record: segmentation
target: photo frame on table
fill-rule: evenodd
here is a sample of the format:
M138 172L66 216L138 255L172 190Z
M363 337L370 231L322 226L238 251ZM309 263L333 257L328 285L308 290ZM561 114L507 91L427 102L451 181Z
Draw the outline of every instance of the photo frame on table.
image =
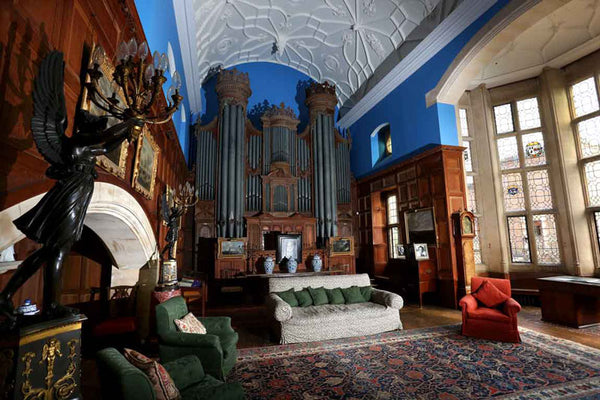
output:
M134 189L148 199L153 199L154 190L160 150L147 126L144 126L140 135L137 141L136 157L134 165L132 184Z
M354 237L330 237L330 256L341 255L345 255L354 256Z
M278 234L277 237L276 263L281 263L284 258L288 260L294 258L297 262L301 262L302 258L302 236L299 234Z
M246 258L247 241L247 237L237 238L228 238L218 237L217 257L218 259L231 258Z
M414 243L413 246L416 261L417 260L428 260L429 256L428 247L426 243Z
M397 254L397 259L406 259L407 251L406 246L403 244L397 244L396 250Z
M108 153L97 157L97 164L105 170L121 179L125 179L126 173L126 166L129 144L130 143L126 140L119 146ZM114 91L120 105L125 105L125 98L122 89L112 81L114 67L108 57L105 57L104 61L99 67L103 75L98 82L103 94L111 96ZM101 109L94 104L89 97L87 88L84 87L82 97L81 109L88 111L91 114L97 116L104 116L108 113ZM119 122L116 118L109 117L107 125L107 129ZM89 68L93 67L93 63L90 58ZM90 78L87 74L85 82L89 82ZM94 45L90 54L93 54L96 46Z

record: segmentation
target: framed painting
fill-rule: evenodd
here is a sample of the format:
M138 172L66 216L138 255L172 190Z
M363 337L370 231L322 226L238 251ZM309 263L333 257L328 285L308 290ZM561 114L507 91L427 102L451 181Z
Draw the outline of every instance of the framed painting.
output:
M301 262L302 258L302 236L299 234L279 234L277 237L277 244L276 261L279 265L285 257L288 261L293 258L298 262Z
M246 248L247 238L226 238L218 237L218 246L217 257L218 259L229 258L246 258Z
M147 126L144 127L137 141L136 159L135 159L132 185L134 189L148 199L152 199L154 191L155 182L160 150Z
M330 237L330 256L341 255L349 255L354 256L354 242L353 237Z
M126 165L129 143L126 139L121 145L110 152L97 158L97 164L110 173L122 179L125 179L126 171ZM124 105L125 101L122 89L112 81L112 76L114 71L114 67L108 57L105 57L103 63L99 66L103 76L99 81L100 89L104 95L111 96L114 92L119 101L119 105ZM104 116L108 113L101 109L94 104L89 97L87 88L84 87L81 108L96 116ZM108 117L107 129L119 122L116 118ZM93 67L93 62L90 60L89 68ZM86 81L89 82L90 77L86 74ZM94 54L95 46L94 46L90 54Z

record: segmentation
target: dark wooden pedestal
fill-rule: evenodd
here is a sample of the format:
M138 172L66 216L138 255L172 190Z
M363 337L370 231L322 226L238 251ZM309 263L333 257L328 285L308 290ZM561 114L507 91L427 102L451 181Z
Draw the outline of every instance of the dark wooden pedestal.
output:
M4 394L6 399L45 399L60 400L77 399L81 397L80 392L81 329L82 323L86 318L83 314L47 321L34 323L13 331L0 333L0 396Z
M542 320L566 325L579 328L591 325L600 324L600 279L571 276L556 276L558 277L538 278L542 311Z

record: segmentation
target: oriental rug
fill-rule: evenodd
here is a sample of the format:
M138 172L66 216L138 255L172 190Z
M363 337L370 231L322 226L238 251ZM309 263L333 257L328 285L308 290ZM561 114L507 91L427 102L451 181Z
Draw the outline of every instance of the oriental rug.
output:
M600 399L600 350L526 329L520 328L522 344L501 343L464 337L460 335L460 326L447 326L417 330L389 332L377 335L319 342L245 349L239 350L238 362L227 381L242 383L249 399L464 399L478 398L521 399Z

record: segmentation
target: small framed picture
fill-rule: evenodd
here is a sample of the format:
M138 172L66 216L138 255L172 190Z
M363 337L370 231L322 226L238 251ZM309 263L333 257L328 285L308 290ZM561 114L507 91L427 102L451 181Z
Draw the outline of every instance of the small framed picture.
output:
M217 257L218 259L229 258L246 258L246 246L247 238L223 238L219 237L218 240L218 246Z
M416 260L428 260L429 258L428 248L426 243L414 243L413 246Z
M330 256L339 255L354 255L354 246L353 237L330 237Z
M400 259L406 259L406 248L404 244L398 244L396 245L397 257L395 258Z

